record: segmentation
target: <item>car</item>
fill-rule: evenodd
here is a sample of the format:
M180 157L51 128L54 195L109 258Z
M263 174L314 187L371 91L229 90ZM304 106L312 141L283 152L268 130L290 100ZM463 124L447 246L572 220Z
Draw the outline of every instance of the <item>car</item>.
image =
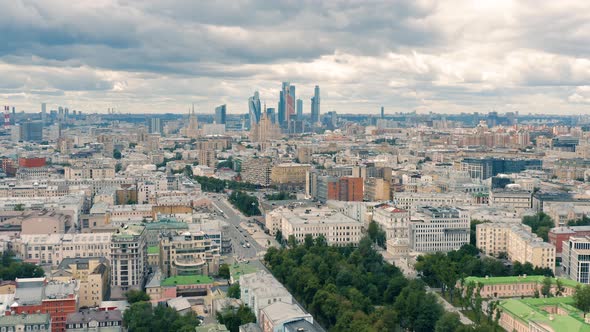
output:
M243 248L246 248L246 245L242 245Z

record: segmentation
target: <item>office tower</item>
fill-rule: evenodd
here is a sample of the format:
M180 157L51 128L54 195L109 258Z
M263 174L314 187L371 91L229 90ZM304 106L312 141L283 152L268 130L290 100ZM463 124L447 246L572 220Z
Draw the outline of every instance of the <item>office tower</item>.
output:
M66 106L66 108L64 108L64 118L67 119L69 118L69 110Z
M226 105L224 104L217 107L216 106L215 113L215 122L218 124L226 124Z
M150 119L149 126L149 132L152 133L162 133L162 128L163 130L161 119L156 117L154 117Z
M64 119L64 111L63 107L59 106L58 109L58 121L60 121Z
M11 125L14 125L16 122L16 114L15 107L13 107L12 110L11 121Z
M293 95L291 95L295 93L295 86L291 87L289 82L282 82L282 89L280 93L279 110L279 124L284 128L288 127L291 117L295 112L295 100Z
M303 118L303 101L301 99L297 99L297 120L302 120Z
M381 106L381 119L384 119L384 108L385 107Z
M311 120L312 124L318 124L320 121L320 90L319 86L316 85L314 91L314 97L311 98Z
M296 107L296 88L294 85L290 85L289 93L291 98L290 100L293 112L293 113L289 115L295 115ZM290 117L290 120L293 120L293 117Z
M277 122L276 115L277 117L276 113L275 108L267 108L266 111L266 115L271 122L273 124Z
M255 91L253 96L248 99L248 103L250 120L250 127L251 127L256 123L260 122L261 112L261 105L258 91Z
M42 103L41 106L41 118L44 125L45 125L46 121L46 103Z
M20 140L24 141L39 142L43 141L43 125L41 121L26 121L22 123L20 133Z

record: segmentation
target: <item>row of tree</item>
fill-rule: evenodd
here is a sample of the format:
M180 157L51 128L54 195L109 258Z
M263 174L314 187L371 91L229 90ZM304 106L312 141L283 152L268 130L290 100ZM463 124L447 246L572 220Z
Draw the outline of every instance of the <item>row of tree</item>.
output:
M270 201L273 200L288 200L295 199L296 197L296 195L284 191L280 191L280 192L269 194L265 194L265 199Z
M239 210L247 217L261 215L261 213L259 209L258 200L255 196L253 196L241 191L233 191L229 197L228 201Z
M283 283L298 300L315 318L318 322L331 331L395 331L399 330L418 331L460 331L487 330L481 326L472 327L462 326L457 315L445 314L435 295L426 290L426 285L420 280L407 280L398 268L385 262L380 254L374 250L372 240L368 237L364 237L357 247L340 247L328 246L324 237L320 236L314 239L307 235L302 244L289 240L289 248L269 248L265 256L265 262L277 279Z
M446 294L450 296L451 302L455 294L455 287L458 281L470 276L482 277L487 276L493 277L502 276L514 276L526 274L531 275L540 275L553 276L552 270L548 268L535 267L529 262L522 264L519 262L515 262L511 265L506 264L501 260L490 257L480 257L478 249L474 246L470 244L466 244L458 250L445 253L436 253L423 255L418 257L415 269L422 275L422 279L430 286L440 288L444 296Z
M203 176L193 176L193 179L201 185L201 189L206 192L222 192L227 189L234 190L239 190L254 191L261 188L259 186L251 183L245 182L241 182L230 180L223 180L211 177Z

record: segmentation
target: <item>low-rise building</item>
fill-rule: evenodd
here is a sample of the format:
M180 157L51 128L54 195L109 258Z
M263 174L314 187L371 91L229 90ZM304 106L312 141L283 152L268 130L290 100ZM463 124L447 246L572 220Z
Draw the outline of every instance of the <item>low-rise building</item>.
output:
M280 207L268 213L266 217L267 227L274 235L277 230L281 230L282 236L287 240L291 235L299 242L303 242L306 235L310 235L314 238L323 235L329 245L345 246L350 244L357 245L362 236L362 223L347 216L331 208L325 207Z
M502 189L495 189L490 192L489 200L490 206L501 207L516 211L523 211L532 208L532 192L524 190Z
M28 313L26 314L11 314L0 316L0 331L7 332L38 331L51 331L51 316L46 313Z
M524 224L512 223L495 222L476 225L476 246L488 255L498 256L502 253L506 253L510 260L523 263L530 262L533 266L545 268L555 269L555 246L545 242L535 234L533 234L530 227Z
M412 214L410 224L410 248L415 251L422 252L446 252L458 249L469 242L470 226L470 218L468 212L462 209L449 207L440 207L425 206L417 208L417 213Z
M293 298L286 288L273 276L263 271L259 272L240 276L239 280L240 288L240 297L243 303L251 308L260 323L260 310L274 303L280 302L289 304L293 303Z
M123 317L121 311L117 310L84 310L79 312L73 313L68 315L66 321L66 332L119 332L124 331L123 326Z
M531 331L553 332L568 331L586 331L590 326L585 318L583 313L574 307L575 300L571 297L555 297L550 299L544 298L514 299L508 299L500 301L498 305L501 313L499 325L507 331L516 331L520 332Z
M520 276L494 277L467 277L463 282L464 291L471 282L477 290L478 288L482 298L503 298L526 297L532 297L536 294L540 294L543 287L543 283L546 277L535 275L524 275ZM580 283L564 278L550 278L552 285L551 290L552 294L556 294L557 290L557 281L561 286L563 296L572 296L575 292L576 288ZM459 287L460 282L456 283Z
M309 314L304 312L300 306L294 303L275 302L262 309L260 315L259 324L263 332L268 332L285 331L285 325L296 321L305 320L313 324L313 317Z

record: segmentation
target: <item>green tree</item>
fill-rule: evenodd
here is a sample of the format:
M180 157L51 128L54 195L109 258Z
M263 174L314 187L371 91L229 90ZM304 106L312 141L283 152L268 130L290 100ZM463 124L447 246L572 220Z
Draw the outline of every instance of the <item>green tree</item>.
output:
M256 322L256 318L254 314L248 306L242 305L237 308L232 307L226 308L224 311L216 313L217 319L220 323L225 325L227 329L231 332L239 332L239 326L249 323Z
M445 312L442 316L436 323L435 328L435 332L454 332L462 325L460 319L459 314L455 313Z
M113 158L118 160L122 158L122 156L121 152L117 149L115 149L113 153Z
M218 276L225 279L230 279L230 269L228 264L221 264L219 267L218 272Z
M556 279L556 287L555 296L562 296L565 289L564 288L563 284L560 279Z
M14 211L23 211L25 210L24 205L19 203L20 204L16 204L14 207Z
M586 314L590 311L590 286L588 285L583 285L585 286L578 285L574 294L574 296L575 306L583 312L585 318Z
M18 261L15 260L14 255L11 251L6 251L2 253L2 264L0 268L0 280L16 280L16 278L33 278L42 277L45 275L44 271L41 267L34 264Z
M547 242L548 240L548 233L551 228L555 227L555 224L551 217L546 214L542 212L540 212L532 216L526 216L522 218L522 223L531 227L532 232L536 234L540 237Z
M122 164L120 163L116 163L115 166L115 172L117 172L117 173L121 171L122 169Z
M129 303L132 304L137 302L148 301L150 300L150 296L146 293L143 291L133 289L126 292L125 295Z
M241 295L241 293L240 286L238 282L233 283L235 284L230 285L227 292L227 296L231 298L233 298L240 299Z
M551 289L552 287L552 281L550 277L545 277L547 278L544 278L542 283L541 294L545 297L552 297Z
M386 235L386 234L381 227L381 226L374 221L371 221L368 227L368 232L367 232L371 240L381 247L385 249Z

